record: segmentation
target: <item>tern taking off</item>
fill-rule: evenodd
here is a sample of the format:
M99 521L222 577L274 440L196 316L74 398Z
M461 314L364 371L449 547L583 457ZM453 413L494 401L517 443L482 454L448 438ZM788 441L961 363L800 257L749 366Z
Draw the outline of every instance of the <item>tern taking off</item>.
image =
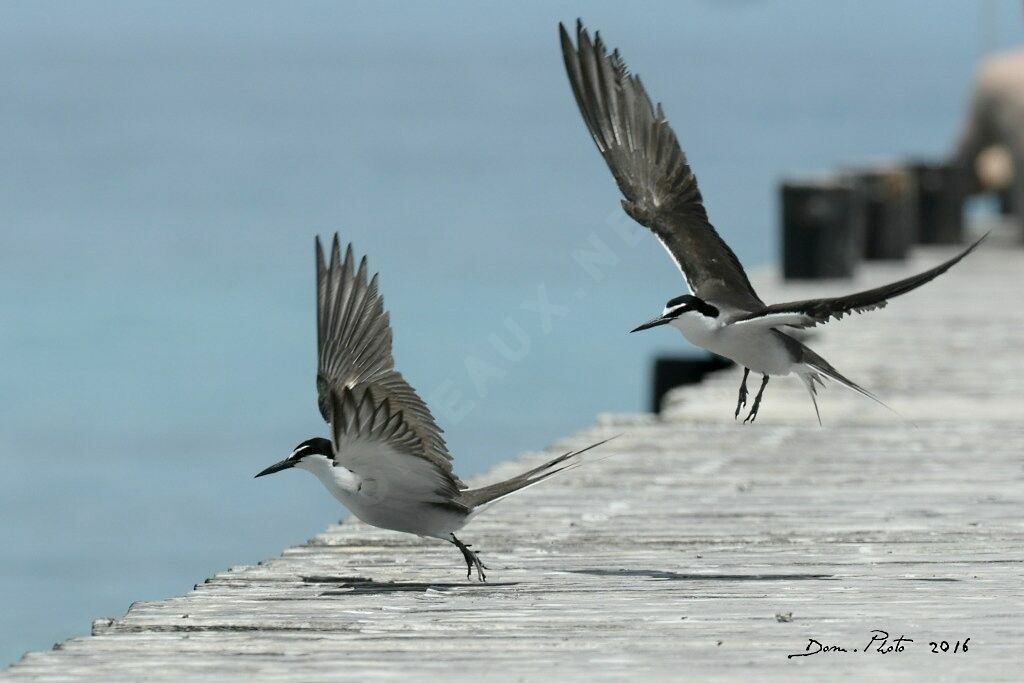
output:
M332 439L314 438L301 442L288 457L256 474L256 478L294 467L311 471L334 496L361 520L374 526L452 542L461 552L467 565L467 579L475 568L479 581L485 581L485 566L473 550L454 536L470 519L496 501L580 464L580 454L600 444L565 454L510 479L471 490L456 476L444 439L427 406L394 367L390 321L378 289L378 276L369 277L365 256L356 267L351 244L342 259L336 234L327 263L319 239L316 243L318 357L317 389L320 413L331 426Z
M695 177L660 105L653 106L637 74L630 74L617 49L608 54L599 34L592 39L578 20L576 46L563 25L559 26L564 62L576 101L591 135L625 198L621 204L628 215L653 232L677 264L691 292L668 300L661 315L635 328L634 332L666 324L678 328L689 342L732 360L745 368L734 416L738 417L747 400L746 381L751 369L764 377L745 422L755 420L769 376L796 373L807 387L817 414L816 384L822 385L824 376L879 402L875 396L837 371L828 362L782 330L811 327L845 315L884 307L889 299L915 289L949 269L975 248L980 240L952 259L924 272L890 284L846 296L767 305L757 295L737 257L709 222Z

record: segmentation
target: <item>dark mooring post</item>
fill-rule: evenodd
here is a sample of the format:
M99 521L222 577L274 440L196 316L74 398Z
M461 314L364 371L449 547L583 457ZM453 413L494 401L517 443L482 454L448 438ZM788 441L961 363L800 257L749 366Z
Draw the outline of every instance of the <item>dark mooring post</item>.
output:
M1009 188L1005 188L996 192L996 198L999 211L1002 216L1014 216L1020 213L1020 207L1015 207L1014 202L1014 196Z
M917 241L922 244L955 244L962 241L964 192L962 171L951 164L936 162L916 161L907 165L914 183L917 208Z
M905 259L915 241L917 228L917 207L915 187L909 170L893 166L857 170L850 173L850 180L860 188L863 202L864 231L863 236L863 257L867 260L900 260Z
M699 383L708 373L730 367L732 362L722 357L710 354L706 354L702 356L672 357L664 356L655 358L653 373L653 386L651 406L651 412L660 413L662 401L666 393L673 388L680 386Z
M863 229L863 205L859 190L849 179L830 177L807 180L792 179L783 181L780 187L783 247L783 274L786 279L819 279L851 277L860 255Z

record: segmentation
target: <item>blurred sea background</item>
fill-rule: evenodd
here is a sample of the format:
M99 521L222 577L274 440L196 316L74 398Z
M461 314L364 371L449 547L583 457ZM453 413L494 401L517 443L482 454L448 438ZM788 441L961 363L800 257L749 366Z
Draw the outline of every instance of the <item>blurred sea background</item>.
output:
M251 476L308 437L328 433L315 408L313 236L338 231L379 271L394 325L397 366L433 406L464 476L588 426L598 413L648 410L649 361L657 350L681 351L681 337L668 332L626 334L684 288L656 240L639 235L618 208L618 191L581 123L563 71L555 27L582 14L590 29L601 29L664 107L701 181L711 218L748 267L773 261L777 251L775 187L779 176L904 155L941 156L951 149L964 114L973 66L983 53L1020 42L1024 25L1017 0L935 3L922 0L610 2L448 3L237 2L8 2L0 4L0 608L0 664L89 629L91 618L123 613L131 601L179 594L219 569L264 558L313 535L346 513L311 477L297 472L254 482Z

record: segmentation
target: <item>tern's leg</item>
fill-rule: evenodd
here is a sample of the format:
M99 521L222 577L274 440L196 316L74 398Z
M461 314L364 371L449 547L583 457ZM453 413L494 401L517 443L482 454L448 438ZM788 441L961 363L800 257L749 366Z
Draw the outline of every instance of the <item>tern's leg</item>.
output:
M467 578L471 578L474 567L477 572L478 580L482 582L486 582L486 575L484 570L488 569L479 558L477 553L469 549L471 545L463 544L454 534L450 534L453 543L462 553L467 565Z
M766 374L763 377L760 388L756 396L750 412L744 421L744 423L755 421L764 390L769 380L770 376Z
M738 401L734 415L734 419L737 419L742 408L746 405L748 392L746 384L748 376L750 372L749 368L745 367L743 377L739 391Z

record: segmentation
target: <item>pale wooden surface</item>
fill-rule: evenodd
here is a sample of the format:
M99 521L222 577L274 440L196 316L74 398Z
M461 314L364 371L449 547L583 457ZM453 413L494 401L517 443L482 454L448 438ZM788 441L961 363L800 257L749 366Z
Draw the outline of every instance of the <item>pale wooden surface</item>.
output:
M96 621L93 637L73 639L54 651L30 653L0 677L49 680L216 679L513 681L518 680L1024 680L1024 455L1022 345L1024 338L1024 252L993 240L949 274L879 311L818 330L809 343L850 377L875 391L904 415L903 420L837 386L822 394L823 429L818 427L803 387L794 377L771 381L757 425L744 427L731 420L740 371L730 370L672 395L665 422L647 416L602 418L595 427L557 445L561 449L620 433L604 452L617 454L504 502L464 530L464 539L487 551L491 583L465 582L458 553L450 546L347 522L256 567L239 567L217 575L184 597L133 605L124 618ZM785 654L802 651L810 638L861 650L876 627L914 639L904 652L828 654L790 661ZM950 249L917 249L909 265L865 267L856 284L880 282L947 257ZM833 286L782 287L764 275L760 288L768 300L808 296ZM971 639L967 654L931 654L927 641ZM536 457L498 467L487 480L517 472Z

